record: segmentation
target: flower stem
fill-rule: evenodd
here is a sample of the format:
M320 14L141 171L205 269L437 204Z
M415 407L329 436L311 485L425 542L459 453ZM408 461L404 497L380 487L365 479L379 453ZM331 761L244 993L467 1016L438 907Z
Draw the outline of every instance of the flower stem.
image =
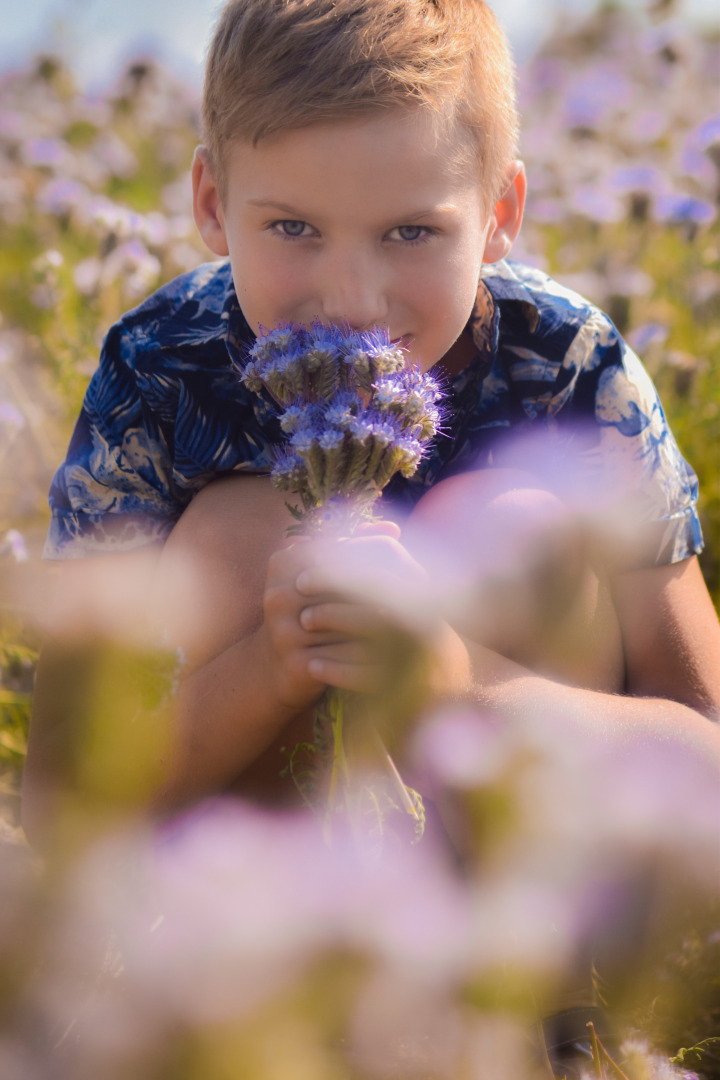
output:
M343 733L344 717L344 703L342 695L334 691L329 691L328 712L331 719L331 726L333 742L333 756L325 823L325 829L326 841L330 841L331 824L335 808L338 786L341 775L347 789L348 768L344 745Z
M598 1037L593 1023L589 1022L587 1026L590 1032L592 1049L592 1059L596 1071L596 1075L600 1080L604 1080L606 1075L604 1065L608 1065L612 1076L618 1080L629 1080L625 1072L620 1068L607 1051Z

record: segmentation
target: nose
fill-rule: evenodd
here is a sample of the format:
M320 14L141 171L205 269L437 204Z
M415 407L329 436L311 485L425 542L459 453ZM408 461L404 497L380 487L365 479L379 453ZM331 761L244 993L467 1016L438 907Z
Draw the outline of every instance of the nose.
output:
M381 325L387 325L389 309L383 272L377 260L364 253L351 250L326 261L321 288L322 321L337 323L346 323L356 330L368 329Z

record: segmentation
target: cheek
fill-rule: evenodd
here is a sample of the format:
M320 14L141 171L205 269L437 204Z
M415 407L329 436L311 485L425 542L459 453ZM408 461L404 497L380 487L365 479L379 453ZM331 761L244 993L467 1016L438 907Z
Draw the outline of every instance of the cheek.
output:
M428 280L424 293L424 303L435 312L435 317L438 322L459 333L469 318L475 301L482 264L476 253L459 251L454 258L438 268L436 273Z
M280 321L293 320L294 310L301 298L301 293L307 284L307 275L300 274L284 259L268 256L266 251L243 247L241 257L231 252L231 262L235 286L241 309L252 329L257 333L259 325L271 327Z
M246 261L234 259L231 251L231 263L234 285L240 307L248 323L256 334L258 333L258 325L267 323L262 308L262 298L253 275L249 273Z

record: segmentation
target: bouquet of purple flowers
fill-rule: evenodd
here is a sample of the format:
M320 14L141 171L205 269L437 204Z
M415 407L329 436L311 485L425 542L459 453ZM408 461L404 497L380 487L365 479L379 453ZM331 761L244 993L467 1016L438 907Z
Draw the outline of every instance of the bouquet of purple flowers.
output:
M406 352L381 329L363 332L317 322L310 328L285 323L260 334L242 374L243 383L253 392L267 391L281 408L280 425L288 440L279 452L271 475L276 486L297 496L302 506L288 507L299 522L294 531L317 532L329 523L353 532L361 522L373 519L373 505L395 473L412 476L441 423L440 387L436 379L407 363ZM332 766L327 808L328 822L336 808L336 794L340 778L348 776L342 735L345 695L330 689L317 713L315 744L296 749L311 750L315 757L331 744ZM419 796L403 785L389 757L386 764L403 808L413 815L422 830L422 804ZM322 738L323 718L329 718L332 739ZM296 773L291 759L290 774L306 779L306 771ZM297 783L307 799L307 784ZM379 806L376 794L371 801Z
M314 530L327 516L328 507L346 510L352 524L372 516L371 506L394 474L413 475L431 438L438 432L440 388L435 378L407 365L403 348L391 342L385 330L362 332L316 323L310 329L285 324L259 337L243 373L244 384L255 393L265 389L283 409L279 422L289 441L278 457L272 474L276 486L299 496L304 510L297 512L307 529Z

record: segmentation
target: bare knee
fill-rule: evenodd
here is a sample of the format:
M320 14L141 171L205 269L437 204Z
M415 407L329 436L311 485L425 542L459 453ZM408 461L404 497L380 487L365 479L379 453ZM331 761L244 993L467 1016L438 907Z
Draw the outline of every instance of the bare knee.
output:
M437 484L418 505L405 530L405 542L428 569L445 604L448 618L462 634L532 669L603 689L619 689L622 679L622 652L619 631L601 568L591 564L583 525L557 494L542 486L531 474L512 469L494 469L459 475Z
M449 591L466 590L469 584L501 580L525 582L556 566L565 578L572 579L580 566L582 550L581 533L578 523L557 495L543 487L528 473L507 469L490 469L457 475L435 485L418 503L403 532L404 542Z

